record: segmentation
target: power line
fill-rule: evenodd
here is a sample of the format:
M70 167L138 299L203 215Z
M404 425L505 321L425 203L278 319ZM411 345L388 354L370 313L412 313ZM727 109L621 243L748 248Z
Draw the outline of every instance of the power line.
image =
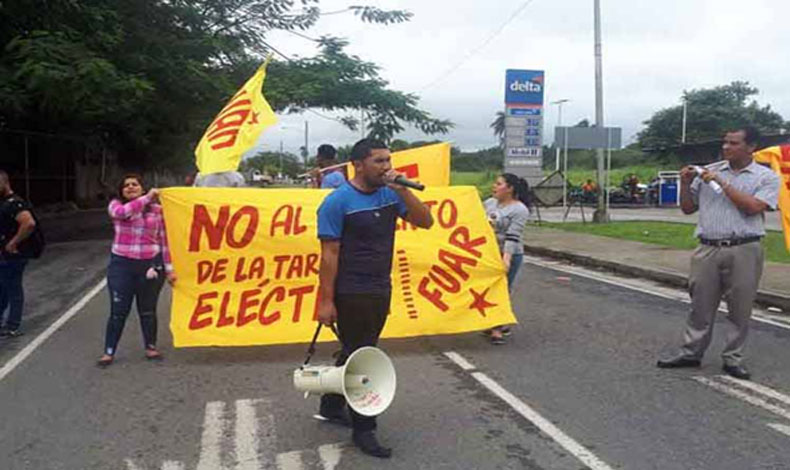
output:
M462 59L433 81L421 89L422 92L432 87L439 83L462 66L465 62L484 48L503 31L505 27L518 17L534 0L527 0L513 12L507 20L503 23L485 40L477 47L465 55Z

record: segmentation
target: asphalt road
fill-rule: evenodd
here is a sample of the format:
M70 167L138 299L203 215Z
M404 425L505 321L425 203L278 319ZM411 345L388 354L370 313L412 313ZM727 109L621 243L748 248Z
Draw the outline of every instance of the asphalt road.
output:
M305 345L283 347L172 349L166 325L169 291L160 299L161 345L167 359L159 364L143 360L138 319L130 317L115 365L103 371L92 366L100 353L108 300L102 290L13 370L0 378L0 469L121 469L125 470L232 469L578 469L691 470L790 469L790 373L789 360L790 325L754 321L747 360L761 389L747 388L721 378L718 358L725 324L718 325L716 338L701 370L663 371L653 366L658 355L669 350L679 336L688 305L641 283L638 290L595 279L596 273L570 273L527 264L520 274L514 307L521 322L506 346L492 347L478 334L383 341L382 347L392 356L399 375L396 401L380 420L380 438L394 448L394 457L387 462L364 456L348 445L349 431L310 419L318 404L316 396L305 399L292 389L291 374L304 358ZM27 336L0 343L0 362L8 364L48 326L44 320L29 325ZM94 277L87 280L60 280L60 284L91 286L106 258L96 255L90 264ZM315 362L328 361L334 347L321 345ZM60 301L64 312L75 299ZM53 322L57 314L40 316Z

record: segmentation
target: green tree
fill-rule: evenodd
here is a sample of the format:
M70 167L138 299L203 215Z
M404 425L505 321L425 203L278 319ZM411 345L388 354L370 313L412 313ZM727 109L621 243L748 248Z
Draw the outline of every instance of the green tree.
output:
M498 138L500 142L500 146L504 146L505 131L506 127L505 122L505 111L498 111L495 116L494 120L489 127L493 129L494 135Z
M282 167L282 174L294 177L305 169L297 156L286 152L258 152L255 156L245 159L240 166L240 171L247 172L255 169L273 175L278 174Z
M503 166L503 155L501 147L496 146L489 148L480 150L473 152L461 152L456 149L451 160L451 169L454 171L471 172L475 172L493 170L502 170Z
M751 86L746 82L735 81L730 84L708 89L691 90L684 93L683 98L687 105L687 142L703 141L720 138L726 130L736 126L751 125L766 133L777 133L787 125L780 115L771 109L769 105L761 106L754 100L749 101L750 97L758 94L758 89ZM678 105L660 110L644 123L646 128L638 134L639 143L644 148L660 148L679 144L681 140L683 105Z
M318 0L139 0L132 1L110 0L13 0L0 3L0 126L95 137L141 167L191 161L193 148L212 118L275 46L268 41L269 32L282 29L299 35L313 27L321 16ZM264 93L278 112L297 112L309 108L364 111L370 135L388 139L408 124L428 133L446 133L452 123L434 118L419 108L417 96L389 89L375 65L344 53L345 42L334 38L317 39L318 55L313 58L272 62ZM346 10L363 21L387 25L408 20L412 14L399 10L387 11L365 6L352 6ZM359 124L350 118L340 119L351 128Z

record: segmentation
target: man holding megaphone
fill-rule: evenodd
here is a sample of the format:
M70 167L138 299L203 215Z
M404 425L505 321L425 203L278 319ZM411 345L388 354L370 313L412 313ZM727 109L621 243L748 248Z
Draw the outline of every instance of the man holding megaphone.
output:
M321 242L321 259L319 275L318 319L325 325L335 324L343 349L335 364L342 367L351 354L363 347L376 345L389 313L391 294L391 271L396 223L398 216L421 228L431 228L433 220L428 208L403 184L404 176L392 169L390 151L384 143L371 139L362 139L353 146L350 159L355 169L354 177L329 194L318 209L318 236ZM364 416L349 406L354 444L365 453L377 457L388 459L392 450L381 445L375 436L376 416ZM345 396L337 394L324 394L321 399L320 416L329 421L347 423Z

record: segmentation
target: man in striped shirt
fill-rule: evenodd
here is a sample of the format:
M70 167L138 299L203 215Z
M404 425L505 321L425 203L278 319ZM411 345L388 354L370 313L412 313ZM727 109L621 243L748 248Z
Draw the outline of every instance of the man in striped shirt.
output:
M765 234L764 211L777 209L780 178L771 170L754 162L752 156L759 139L759 131L749 126L726 133L722 149L724 160L710 165L700 171L693 167L685 167L681 172L680 202L683 212L689 215L699 210L699 220L695 234L701 243L692 255L689 283L692 307L688 318L680 353L673 358L657 361L660 368L698 367L711 339L715 316L722 298L728 302L728 319L732 324L722 356L724 372L736 378L748 380L751 373L742 365L743 350L747 335L753 305L763 268L764 253L760 241Z

